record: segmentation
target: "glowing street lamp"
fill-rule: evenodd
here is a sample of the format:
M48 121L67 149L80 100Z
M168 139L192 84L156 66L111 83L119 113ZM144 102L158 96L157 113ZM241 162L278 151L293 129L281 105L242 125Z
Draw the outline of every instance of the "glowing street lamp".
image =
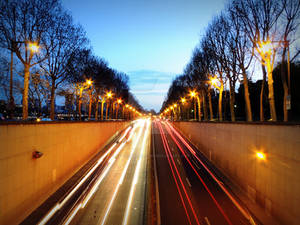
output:
M106 93L106 97L108 98L112 98L112 94L113 95L111 91L110 91Z
M266 157L265 153L261 152L256 152L256 157L261 160L265 160L266 158Z
M118 113L119 105L122 103L122 99L118 98L120 99L117 99L117 104L116 115L116 119L118 119Z
M269 96L268 96L270 108L271 120L273 121L277 121L274 93L273 82L273 77L272 73L274 65L275 59L275 47L270 40L266 40L268 41L257 42L258 47L256 47L257 51L259 54L262 60L261 61L262 65L266 66L267 67L268 81Z
M29 42L29 49L33 52L38 52L39 48L38 44L34 42Z
M89 79L87 79L86 82L87 85L90 86L92 85L93 81Z

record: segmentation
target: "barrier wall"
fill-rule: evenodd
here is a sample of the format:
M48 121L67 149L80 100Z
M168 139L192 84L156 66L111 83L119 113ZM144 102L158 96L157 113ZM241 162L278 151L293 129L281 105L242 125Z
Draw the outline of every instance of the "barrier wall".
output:
M117 131L125 127L129 123L125 122L89 122L51 123L13 124L0 124L0 224L18 224L54 192L96 153ZM36 150L42 152L43 156L37 159L32 158L32 153Z
M190 122L174 122L174 125L182 132L218 167L233 181L239 185L248 195L252 200L263 206L266 212L273 216L282 224L294 225L299 224L300 218L300 125L285 125L263 124L239 123ZM262 150L266 155L266 160L258 160L255 153Z

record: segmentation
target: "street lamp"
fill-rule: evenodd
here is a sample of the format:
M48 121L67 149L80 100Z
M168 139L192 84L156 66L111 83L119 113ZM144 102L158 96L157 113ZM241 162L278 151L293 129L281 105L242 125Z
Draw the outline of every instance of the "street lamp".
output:
M192 98L195 98L196 97L198 105L198 112L199 122L201 119L201 111L200 100L198 95L196 91L190 91L190 93L189 93ZM194 118L196 121L196 104L194 101Z
M35 42L29 42L29 49L33 52L38 52L39 48L39 45Z
M266 41L258 42L258 47L256 47L256 49L260 56L262 60L261 61L262 65L263 65L267 67L268 81L269 97L268 95L269 100L271 119L273 121L277 121L276 111L275 106L275 102L273 84L273 77L272 73L275 59L275 45L274 47L272 43L269 39ZM273 60L272 58L273 55Z
M117 104L116 115L116 119L118 119L118 113L119 105L122 103L122 99L118 98L120 99L117 99Z
M105 95L107 100L109 100L111 97L112 99L113 93L110 91L105 93L107 94ZM107 121L108 116L109 102L110 101L106 101L106 118L105 118Z

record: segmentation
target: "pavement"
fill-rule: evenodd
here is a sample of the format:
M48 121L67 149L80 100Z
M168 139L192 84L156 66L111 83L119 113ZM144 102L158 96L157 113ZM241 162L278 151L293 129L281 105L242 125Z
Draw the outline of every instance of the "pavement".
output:
M244 207L240 201L233 196L231 192L214 173L210 170L199 156L196 150L191 147L186 141L184 137L173 128L171 124L156 119L153 125L153 135L158 179L160 210L161 224L165 225L188 224L242 224L260 224L251 215L248 210Z
M151 127L151 121L146 119L143 119L136 121L127 139L119 144L106 168L109 168L101 183L86 206L81 209L74 218L71 224L87 224L91 225L96 224L109 224L113 225L124 224L143 224L145 212L145 195L147 179L147 158L149 151Z

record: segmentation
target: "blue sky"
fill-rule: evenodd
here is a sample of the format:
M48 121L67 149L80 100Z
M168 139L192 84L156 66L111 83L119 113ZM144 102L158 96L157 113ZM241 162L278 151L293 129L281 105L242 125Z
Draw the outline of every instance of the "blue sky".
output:
M159 110L164 99L171 81L176 75L181 74L201 36L205 31L206 27L214 15L221 11L224 7L226 0L144 0L63 0L64 5L72 14L76 22L81 24L85 29L90 40L95 54L106 59L111 67L128 74L130 78L130 86L131 90L146 109L152 109Z

